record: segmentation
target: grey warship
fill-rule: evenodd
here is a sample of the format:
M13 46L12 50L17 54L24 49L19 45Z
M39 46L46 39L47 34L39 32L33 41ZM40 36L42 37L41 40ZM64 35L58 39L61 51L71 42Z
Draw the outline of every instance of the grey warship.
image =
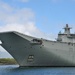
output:
M64 33L59 32L58 35L57 39L56 41L48 40L41 38L32 37L21 33L15 31L5 32L1 32L0 35L0 39L2 43L0 44L7 52L11 54L14 59L16 60L20 67L32 66L36 67L35 66L39 67L37 66L56 66L54 67L59 66L75 66L75 34L70 33L70 29L71 29L68 25L67 23L66 25L63 29L65 30Z

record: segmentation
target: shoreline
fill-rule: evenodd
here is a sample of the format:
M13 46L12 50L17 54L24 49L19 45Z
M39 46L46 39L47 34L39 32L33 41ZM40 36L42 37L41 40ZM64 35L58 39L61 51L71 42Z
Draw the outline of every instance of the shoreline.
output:
M16 63L15 59L11 58L0 58L0 65L17 65L17 61Z

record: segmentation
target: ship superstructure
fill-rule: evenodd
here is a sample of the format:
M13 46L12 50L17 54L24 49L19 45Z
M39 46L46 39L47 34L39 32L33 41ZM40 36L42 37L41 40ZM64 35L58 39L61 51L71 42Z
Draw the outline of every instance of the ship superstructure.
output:
M64 33L61 33L61 31L58 35L58 37L56 41L47 40L45 39L39 38L28 36L24 34L17 32L14 31L10 32L4 32L0 33L0 39L2 43L1 45L6 51L10 53L17 62L19 65L24 67L25 66L75 66L75 34L71 34L70 31L71 28L70 28L67 23L66 26L64 29L65 29Z
M70 31L71 27L68 26L68 24L66 24L66 27L62 28L65 30L64 33L59 32L57 41L63 42L74 43L75 43L75 34L71 34Z

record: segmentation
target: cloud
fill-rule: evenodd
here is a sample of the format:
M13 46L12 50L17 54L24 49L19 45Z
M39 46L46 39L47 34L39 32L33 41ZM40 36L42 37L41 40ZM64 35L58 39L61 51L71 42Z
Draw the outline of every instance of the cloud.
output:
M30 35L38 37L46 38L49 36L46 37L46 34L39 30L36 25L35 19L35 15L34 11L30 8L26 8L18 9L13 8L8 4L4 2L0 2L2 3L0 6L0 8L2 8L0 11L1 11L0 14L0 23L3 25L0 25L0 32L5 31L17 31ZM19 1L21 0L17 0Z
M50 38L51 40L50 35L47 35L41 31L37 28L34 22L29 22L24 25L25 24L15 24L17 23L13 24L9 24L2 26L0 26L0 32L11 31L17 31L23 33L27 35L36 37L41 38L49 39Z
M36 22L35 22L35 14L32 9L29 8L23 8L23 9L14 9L14 10L12 10L12 12L9 11L9 10L5 10L5 12L3 12L3 10L1 11L1 13L0 13L0 22L3 22L3 25L0 26L0 32L3 32L3 31L18 31L18 32L21 32L28 35L30 35L35 37L40 37L40 38L48 38L46 37L46 34L43 33L42 31L41 31L36 27ZM12 8L9 6L10 8L13 9L13 8ZM8 12L7 11L8 11ZM7 12L7 13L6 12Z
M17 31L28 35L40 38L51 39L53 39L54 36L52 35L47 35L38 29L36 25L35 19L35 15L34 11L30 8L26 8L18 9L13 8L9 5L7 3L3 2L0 1L1 2L0 5L0 25L1 23L0 28L0 32L9 31ZM0 47L0 51L5 51L5 50Z
M8 12L12 11L12 8L6 3L2 1L0 1L0 12L3 11L7 12L8 10Z
M15 23L22 23L23 24L29 21L33 21L35 17L34 13L31 9L27 8L29 9L25 8L22 8L24 9L18 9L17 11L17 9L11 12L5 13L8 11L3 12L2 10L0 13L0 18L1 22L4 22L6 24L12 23L10 24Z

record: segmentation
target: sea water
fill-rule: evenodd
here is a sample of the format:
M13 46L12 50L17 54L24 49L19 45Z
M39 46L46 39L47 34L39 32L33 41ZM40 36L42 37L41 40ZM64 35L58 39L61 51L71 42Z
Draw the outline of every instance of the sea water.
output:
M75 75L75 67L20 67L17 65L1 65L0 68L0 75Z

